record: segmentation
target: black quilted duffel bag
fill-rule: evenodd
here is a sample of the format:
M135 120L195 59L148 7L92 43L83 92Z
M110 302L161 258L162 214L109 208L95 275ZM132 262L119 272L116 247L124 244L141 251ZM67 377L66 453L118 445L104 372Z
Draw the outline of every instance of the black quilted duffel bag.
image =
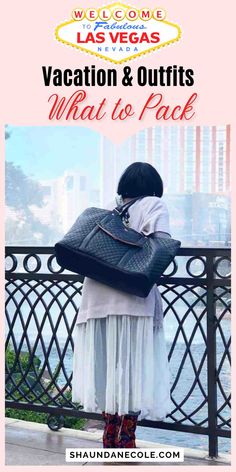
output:
M161 276L175 256L180 246L180 242L171 238L148 237L126 226L123 222L128 216L128 209L138 198L120 207L116 207L113 211L93 207L87 209L79 216L74 224L62 240L55 245L55 253L58 264L63 268L91 278L120 290L142 297L146 297L155 283L159 282Z

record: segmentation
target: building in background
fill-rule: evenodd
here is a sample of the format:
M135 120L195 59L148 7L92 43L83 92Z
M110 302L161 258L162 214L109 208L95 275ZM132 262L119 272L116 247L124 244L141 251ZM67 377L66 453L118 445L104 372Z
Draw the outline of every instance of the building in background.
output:
M101 193L102 205L114 192L120 175L129 164L136 161L143 161L154 165L163 177L166 193L192 193L196 192L213 193L229 192L230 188L230 125L225 126L159 126L143 130L127 140L123 144L115 146L105 137L101 137Z
M29 207L34 217L46 227L47 239L50 243L66 232L74 222L79 214L88 206L98 206L103 207L114 199L119 178L126 167L133 162L140 161L147 162L155 166L162 176L164 183L164 196L170 211L171 231L173 235L181 240L183 246L203 245L208 246L224 246L230 244L230 125L224 126L158 126L141 131L120 144L116 145L103 136L100 137L100 148L88 166L84 165L89 156L83 154L78 157L78 166L68 170L66 156L62 168L62 175L51 179L37 181L43 186L44 196L44 205L40 207L32 205ZM12 235L19 233L18 240L30 245L31 233L27 232L27 228L32 222L24 220L20 221L17 211L11 208L7 208L6 217L9 223L9 235L13 241ZM19 232L19 225L24 223L26 228ZM34 222L37 233L43 233Z
M184 244L226 244L225 241L230 241L230 199L229 195L230 189L230 125L223 126L160 126L146 129L129 138L123 144L115 146L105 137L101 137L101 180L100 184L101 192L101 206L103 206L114 197L120 175L129 164L136 161L143 161L154 165L163 178L165 190L165 198L170 206L171 219L173 234L177 235L182 238ZM196 216L205 214L203 219Z
M100 194L98 189L93 189L88 175L82 175L80 171L75 169L76 170L66 171L61 177L40 182L43 187L45 196L44 201L44 205L42 208L32 207L31 208L36 217L43 223L53 227L62 233L68 230L72 225L80 213L89 206L99 206L100 200Z

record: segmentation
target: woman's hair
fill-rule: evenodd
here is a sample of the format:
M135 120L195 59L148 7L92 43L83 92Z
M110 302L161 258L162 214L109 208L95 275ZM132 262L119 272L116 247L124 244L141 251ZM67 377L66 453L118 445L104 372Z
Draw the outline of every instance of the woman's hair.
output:
M118 184L117 193L124 198L132 198L142 196L153 196L162 197L163 193L163 182L159 174L155 168L151 165L147 163L141 162L135 162L128 166L121 176Z

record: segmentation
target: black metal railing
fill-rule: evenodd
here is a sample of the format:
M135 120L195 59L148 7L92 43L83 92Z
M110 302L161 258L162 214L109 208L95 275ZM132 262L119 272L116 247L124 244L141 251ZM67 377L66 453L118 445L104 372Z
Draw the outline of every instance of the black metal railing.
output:
M218 437L230 438L230 300L230 250L210 248L181 248L174 262L162 279L160 289L164 304L165 326L172 380L171 394L172 400L172 411L165 422L143 420L139 424L143 426L206 435L209 439L209 457L218 456ZM83 280L81 276L64 271L56 264L53 247L6 247L6 254L6 407L49 413L51 418L58 417L60 427L62 415L90 418L100 418L99 414L85 412L80 405L72 404L71 391L73 340L72 334L79 306Z

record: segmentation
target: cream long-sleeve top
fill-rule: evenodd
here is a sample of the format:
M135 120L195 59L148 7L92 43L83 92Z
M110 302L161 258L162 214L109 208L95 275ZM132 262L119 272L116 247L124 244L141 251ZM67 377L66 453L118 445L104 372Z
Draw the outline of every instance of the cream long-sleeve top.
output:
M82 323L92 318L103 318L110 315L154 316L154 326L160 324L162 319L162 300L156 284L151 290L149 294L145 299L113 288L86 277L84 280L81 303L77 319L77 323ZM146 197L135 202L129 209L129 227L147 236L159 231L170 234L168 209L162 198L156 197ZM108 209L112 209L117 206L114 200L114 204L109 205Z

